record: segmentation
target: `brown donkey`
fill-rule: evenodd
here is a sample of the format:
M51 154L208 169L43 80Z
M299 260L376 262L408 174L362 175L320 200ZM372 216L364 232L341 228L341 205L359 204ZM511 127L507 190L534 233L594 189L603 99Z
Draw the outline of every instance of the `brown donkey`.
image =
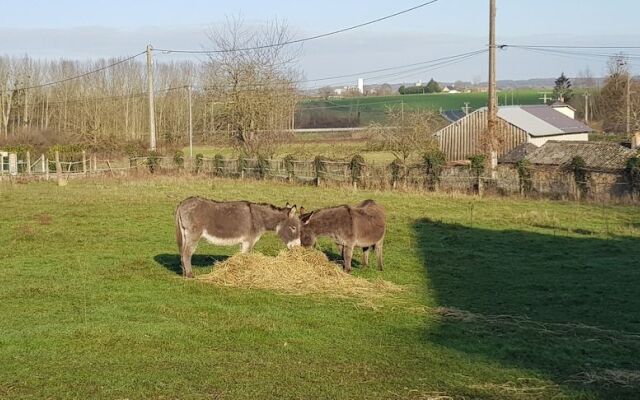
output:
M354 207L346 205L321 209L306 213L301 207L301 218L302 228L300 240L302 245L308 247L313 246L319 236L327 236L333 239L339 247L344 261L344 270L350 273L353 250L355 246L363 248L363 266L368 266L370 248L374 248L379 269L383 270L383 244L385 232L386 216L384 208L372 200L367 200Z
M260 204L243 201L220 202L197 197L190 197L181 202L175 212L176 236L181 258L184 277L193 277L191 265L191 258L201 238L205 238L209 242L216 245L241 245L241 251L245 253L251 250L255 244L266 231L275 231L278 235L289 248L300 244L300 221L296 215L296 206L280 208L269 204Z

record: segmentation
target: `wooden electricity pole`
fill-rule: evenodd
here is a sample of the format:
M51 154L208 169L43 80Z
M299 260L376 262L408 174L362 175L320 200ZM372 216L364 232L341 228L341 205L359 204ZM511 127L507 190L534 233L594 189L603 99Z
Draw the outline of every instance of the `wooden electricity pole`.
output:
M490 4L489 39L489 62L488 93L488 105L487 136L488 148L492 171L495 167L496 149L494 148L496 143L497 113L497 98L496 75L496 38L495 34L496 12L496 0L490 0Z
M188 87L188 96L189 118L189 140L190 158L193 159L193 136L192 105L192 87L190 84Z
M147 45L146 49L147 63L147 75L148 95L149 117L150 150L156 150L156 137L154 105L153 77L153 68L152 51L153 49L151 45Z
M589 125L589 96L590 96L589 92L585 92L584 95L585 107L584 105L585 120L585 124Z
M628 138L631 138L631 124L630 120L631 108L631 96L630 98L631 90L630 88L631 84L631 73L630 68L627 72L626 96L626 133Z

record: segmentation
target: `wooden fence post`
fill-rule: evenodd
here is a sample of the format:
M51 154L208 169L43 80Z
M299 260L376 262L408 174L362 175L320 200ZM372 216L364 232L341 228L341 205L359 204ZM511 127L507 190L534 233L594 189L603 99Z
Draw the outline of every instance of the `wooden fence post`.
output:
M27 167L26 171L28 175L30 175L32 174L31 165L31 160L30 153L28 150L26 153L26 161Z
M31 152L27 151L26 158L27 156L27 175L31 175Z
M41 169L43 174L46 174L48 170L48 166L45 161L46 159L44 154L41 154L40 161L41 159Z
M92 163L93 165L92 170L93 168L93 173L97 173L98 168L97 167L97 157L95 153L93 153L91 159L92 157Z
M48 157L46 158L45 159L45 163L44 161L45 167L45 176L47 181L48 181L50 176L49 165L49 161Z
M59 151L55 151L55 155L56 173L56 179L59 186L63 186L64 185L62 177L62 169L59 155Z
M15 153L9 153L9 158L8 156L9 164L9 175L14 175L12 176L18 175L18 165L17 154Z
M84 175L86 176L87 174L87 166L86 151L83 150L82 153L82 170Z

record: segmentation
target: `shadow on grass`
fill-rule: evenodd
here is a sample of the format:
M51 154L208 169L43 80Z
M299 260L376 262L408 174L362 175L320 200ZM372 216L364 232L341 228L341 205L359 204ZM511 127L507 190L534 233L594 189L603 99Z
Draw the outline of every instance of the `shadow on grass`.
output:
M423 259L428 283L439 306L452 309L450 315L445 312L440 325L425 332L425 339L467 353L498 361L506 365L537 371L562 386L589 391L604 398L633 398L640 390L640 298L637 293L640 286L640 242L637 238L617 237L607 240L602 238L557 236L521 231L496 231L443 223L423 219L414 223L413 228L418 238L418 250ZM638 376L623 384L613 382L611 371L631 372Z
M177 254L159 254L154 257L154 259L157 263L163 266L170 271L174 272L177 274L182 275L182 270L180 256ZM225 255L206 255L196 254L192 256L192 267L196 268L199 267L211 267L215 262L224 261L230 256Z
M342 266L344 265L344 262L342 254L340 254L336 245L327 241L321 244L318 244L316 248L327 256L328 260ZM354 268L362 268L362 249L356 247L353 253L351 266ZM374 255L372 255L369 261L373 260L374 264L376 260ZM372 254L375 252L371 251Z

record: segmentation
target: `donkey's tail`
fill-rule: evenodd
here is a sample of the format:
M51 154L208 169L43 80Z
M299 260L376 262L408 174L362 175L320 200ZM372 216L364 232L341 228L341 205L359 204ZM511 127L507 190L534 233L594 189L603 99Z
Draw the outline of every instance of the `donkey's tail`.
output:
M176 208L175 215L176 235L176 239L180 254L182 254L183 242L184 241L183 234L184 230L181 219L181 209L180 205Z

